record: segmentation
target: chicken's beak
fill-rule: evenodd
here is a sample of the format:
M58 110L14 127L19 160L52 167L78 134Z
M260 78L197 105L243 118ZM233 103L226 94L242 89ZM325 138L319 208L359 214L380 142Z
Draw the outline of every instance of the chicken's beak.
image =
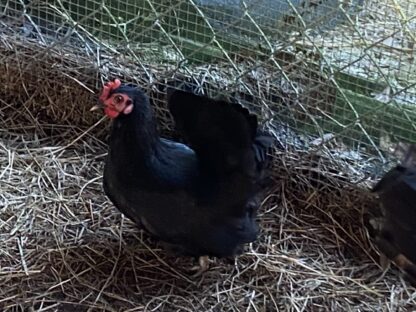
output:
M95 111L100 109L104 109L105 107L105 106L100 100L97 104L90 108L90 111Z

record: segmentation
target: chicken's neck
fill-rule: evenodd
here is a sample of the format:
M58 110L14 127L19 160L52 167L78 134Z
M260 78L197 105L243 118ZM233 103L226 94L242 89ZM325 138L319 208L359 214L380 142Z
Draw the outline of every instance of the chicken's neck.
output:
M117 157L117 162L124 158L128 162L142 165L138 167L147 166L157 154L161 146L159 134L157 130L156 121L150 109L146 112L135 112L135 109L130 115L122 116L114 120L112 132L110 140L110 146L112 151Z

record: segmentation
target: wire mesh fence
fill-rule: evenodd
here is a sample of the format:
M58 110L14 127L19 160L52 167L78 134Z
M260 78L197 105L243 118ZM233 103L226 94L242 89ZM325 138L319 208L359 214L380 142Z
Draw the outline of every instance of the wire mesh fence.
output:
M26 279L22 289L29 293L34 281L43 286L29 294L39 310L69 292L72 297L67 301L83 301L85 306L111 310L107 300L118 302L115 309L134 308L137 293L150 302L136 309L174 308L195 311L214 306L220 311L251 310L347 310L351 304L364 311L375 311L387 301L392 309L413 308L415 298L405 288L382 282L357 217L369 200L351 184L370 185L401 153L392 153L399 144L416 141L416 70L415 66L416 2L412 0L159 0L50 0L3 0L0 4L0 115L2 162L9 164L0 176L11 174L2 201L13 208L0 212L5 239L0 251L11 249L0 262L0 268L16 268ZM276 152L276 185L262 217L264 234L258 247L242 259L231 282L215 275L207 279L205 292L189 291L189 280L172 268L169 284L158 284L159 273L167 270L164 263L152 263L147 249L121 251L114 258L114 237L123 238L113 227L114 214L101 194L99 157L105 153L105 145L95 138L106 133L95 115L88 111L104 81L115 77L134 82L146 89L156 109L164 134L172 135L171 119L166 109L166 85L192 84L195 92L236 99L258 114L280 144ZM32 234L32 220L37 220L36 235L42 242L37 245L13 240L18 233ZM4 310L16 308L13 295L3 288L0 304L7 303ZM139 281L133 266L149 279L137 290L130 288ZM19 261L25 248L40 258L31 257L24 266ZM22 183L41 195L22 196ZM92 231L102 240L95 248L88 237ZM139 239L130 225L124 233L132 241ZM50 276L36 275L47 270L46 262L53 262ZM6 223L17 210L19 215L12 228ZM14 274L7 282L17 288L21 287ZM88 213L73 214L77 206L87 207ZM14 167L11 155L17 155L20 165ZM52 223L57 234L45 231ZM191 292L194 299L182 302ZM68 187L54 180L65 179ZM33 165L27 155L32 155L37 165ZM177 295L164 298L168 291ZM333 295L337 290L344 298ZM224 299L224 293L233 293ZM56 241L47 240L52 235Z
M299 132L314 136L337 138L355 148L363 149L382 158L382 151L386 142L415 141L414 104L416 95L414 62L415 26L415 3L408 1L249 1L25 1L8 1L1 5L3 40L12 38L30 42L44 48L27 56L39 62L52 50L58 51L65 46L77 59L85 57L91 68L98 66L102 72L106 72L105 63L116 62L121 58L137 67L139 76L146 77L149 83L163 82L178 72L193 80L202 90L210 84L215 93L231 94L247 104L268 107L272 118L290 125ZM3 46L2 60L5 64L14 56L6 52L14 47ZM162 65L156 75L148 72L147 66ZM64 65L65 56L57 52ZM33 63L29 62L26 67L29 72Z

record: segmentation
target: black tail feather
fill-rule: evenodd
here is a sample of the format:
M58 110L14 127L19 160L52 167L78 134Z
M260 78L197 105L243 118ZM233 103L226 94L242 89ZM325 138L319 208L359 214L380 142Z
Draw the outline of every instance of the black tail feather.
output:
M203 163L208 164L215 170L226 171L237 167L246 161L247 153L251 151L252 146L256 140L257 127L257 117L249 112L246 108L236 103L230 103L219 100L215 100L184 91L180 90L175 90L170 94L169 103L169 109L175 121L178 130L182 132ZM263 149L257 149L259 156L265 156L261 154ZM259 142L263 142L262 139L257 139ZM257 143L260 146L266 143Z
M276 143L276 142L275 138L268 134L262 131L258 131L256 136L254 142L253 146L255 151L256 161L260 164L267 164L270 159L269 154L272 150Z
M260 189L264 188L269 184L271 176L271 172L270 167L272 159L272 154L273 149L276 145L276 139L270 135L263 131L259 130L255 138L253 146L256 161L257 169L258 175L257 173L258 178L257 183Z

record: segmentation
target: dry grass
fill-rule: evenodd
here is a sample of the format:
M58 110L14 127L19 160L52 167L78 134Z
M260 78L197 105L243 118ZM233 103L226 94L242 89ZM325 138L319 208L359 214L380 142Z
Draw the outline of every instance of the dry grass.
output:
M194 68L193 75L170 67L141 67L126 59L99 51L93 55L76 56L79 50L65 46L50 48L34 40L24 39L4 29L0 37L0 144L0 311L328 311L411 311L416 305L416 291L407 287L395 268L384 274L377 264L377 256L363 229L361 220L362 211L376 204L365 188L374 181L369 178L377 161L357 151L350 151L333 138L324 144L311 140L307 141L309 148L305 151L305 138L284 127L275 125L279 118L271 113L281 108L268 106L274 99L265 100L257 111L267 122L266 126L273 131L281 144L275 153L274 184L263 204L259 218L262 230L259 240L247 248L247 252L231 263L218 259L208 272L198 278L192 278L189 268L194 264L192 259L174 257L168 254L120 214L103 194L101 179L109 121L87 111L96 101L95 93L103 79L116 76L146 86L154 102L163 132L171 134L170 121L164 107L164 93L159 84L173 77L192 80L191 75L204 88L208 85L223 88L226 93L234 90L229 83L236 74L230 69L222 70L221 65ZM306 115L308 110L295 100L303 97L285 92L285 85L277 85L265 66L240 79L239 88L260 96L272 93L286 105L292 104ZM333 93L316 91L317 83L313 92L324 95L309 106L323 102ZM253 83L262 74L262 85Z
M43 130L54 132L46 136L32 129L1 130L0 143L1 180L0 249L0 303L3 311L122 311L265 311L279 310L296 311L338 310L375 311L379 310L406 311L414 307L416 293L406 287L395 271L382 276L360 222L361 208L374 202L363 192L329 179L331 187L326 183L318 184L306 178L310 162L307 156L297 158L295 154L276 153L275 184L264 203L259 217L262 229L260 239L232 264L218 260L203 277L192 279L189 269L193 264L192 259L173 257L162 250L128 220L124 219L103 194L101 180L105 143L83 129L56 125L43 125ZM321 170L324 170L325 161L321 159Z

